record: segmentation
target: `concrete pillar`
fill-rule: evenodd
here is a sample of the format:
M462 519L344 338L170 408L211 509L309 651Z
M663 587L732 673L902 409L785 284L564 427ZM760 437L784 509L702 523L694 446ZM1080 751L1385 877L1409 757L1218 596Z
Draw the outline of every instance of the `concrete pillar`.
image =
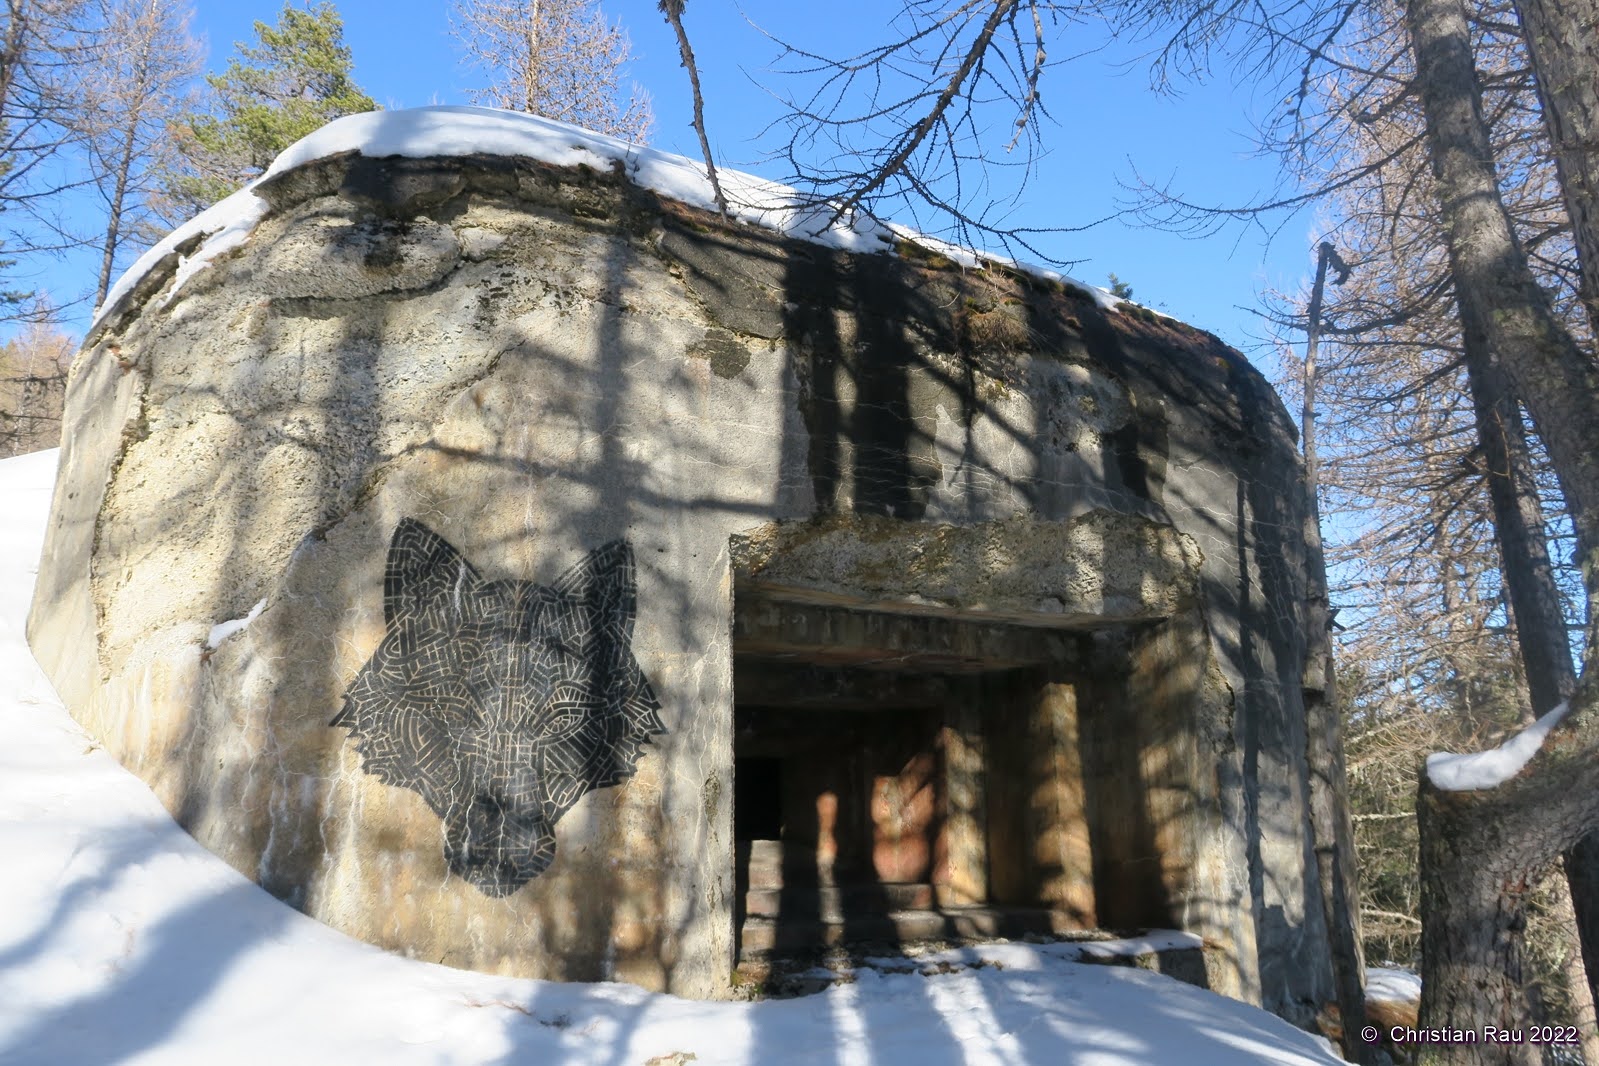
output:
M987 794L982 712L977 696L980 686L969 682L954 686L954 696L945 708L945 722L941 731L945 785L944 793L945 813L933 878L937 902L941 907L982 903L988 900Z

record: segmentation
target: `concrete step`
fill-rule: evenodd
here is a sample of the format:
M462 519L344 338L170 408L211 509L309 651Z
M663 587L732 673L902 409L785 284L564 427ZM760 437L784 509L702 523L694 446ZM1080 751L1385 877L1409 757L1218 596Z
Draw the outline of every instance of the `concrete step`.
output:
M782 841L759 840L738 843L736 854L737 869L744 875L748 886L753 889L778 889L797 886L802 887L831 886L837 884L835 873L847 877L847 871L836 871L829 866L819 865L813 846L789 845Z
M745 896L747 916L807 918L841 923L846 915L856 916L894 911L932 910L936 905L932 885L915 883L830 886L751 887Z
M855 943L908 944L931 940L1018 938L1029 934L1050 935L1073 931L1074 925L1067 914L1046 909L971 906L936 909L914 909L843 916L836 919L752 916L743 923L740 944L741 957L824 946L833 947Z

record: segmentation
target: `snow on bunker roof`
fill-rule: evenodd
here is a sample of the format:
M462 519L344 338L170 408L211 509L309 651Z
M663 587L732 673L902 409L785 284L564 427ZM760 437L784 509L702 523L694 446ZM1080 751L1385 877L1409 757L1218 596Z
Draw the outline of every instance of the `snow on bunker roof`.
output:
M259 179L186 222L141 256L117 281L95 312L95 324L167 255L181 257L168 300L192 277L217 257L244 243L270 207L254 190L262 182L300 166L350 151L371 158L395 157L425 158L494 155L524 157L563 167L584 165L605 171L619 163L630 180L665 197L705 210L716 210L712 187L700 162L538 116L484 107L446 105L358 114L337 119L285 149ZM912 241L969 268L992 262L1079 288L1108 310L1127 303L1102 289L1039 266L955 246L861 212L833 223L831 205L814 201L792 187L741 172L719 169L718 174L733 219L821 245L855 253L892 253L896 242ZM193 245L186 255L178 249Z

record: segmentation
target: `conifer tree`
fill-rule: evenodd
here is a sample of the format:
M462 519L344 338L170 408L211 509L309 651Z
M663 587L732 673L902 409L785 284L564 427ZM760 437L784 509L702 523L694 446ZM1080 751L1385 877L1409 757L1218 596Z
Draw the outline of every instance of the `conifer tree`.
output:
M256 44L236 44L237 53L222 73L209 75L207 108L184 116L173 130L184 162L166 181L164 212L174 223L217 201L261 174L281 150L338 117L377 110L377 105L352 79L352 53L343 40L343 21L329 0L320 0L300 10L287 2L275 26L255 22Z
M88 0L7 0L0 8L0 216L0 245L6 253L0 263L0 321L28 320L31 316L31 292L12 289L16 258L37 253L54 253L70 242L47 225L35 225L58 195L82 183L67 170L54 165L75 140L70 121L74 111L69 75L94 51Z
M104 210L104 228L92 239L101 252L93 302L101 304L118 269L126 264L130 254L151 245L163 229L149 224L149 202L156 193L162 172L170 167L174 148L168 130L177 115L193 100L189 88L200 68L201 46L187 29L192 10L185 0L106 0L100 46L78 72L74 95L79 104L72 124L80 138L80 149L95 193Z

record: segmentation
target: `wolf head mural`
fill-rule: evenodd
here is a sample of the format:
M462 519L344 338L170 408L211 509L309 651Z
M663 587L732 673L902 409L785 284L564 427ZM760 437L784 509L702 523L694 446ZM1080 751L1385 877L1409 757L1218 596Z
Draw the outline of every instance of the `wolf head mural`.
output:
M543 872L555 857L554 825L585 793L619 783L634 772L644 744L664 731L658 702L631 651L636 595L633 553L620 539L596 549L549 587L523 581L485 581L455 548L419 521L402 519L391 536L384 581L385 638L348 688L342 709L330 724L350 729L367 773L420 794L445 823L445 853L450 869L488 895L506 896Z

